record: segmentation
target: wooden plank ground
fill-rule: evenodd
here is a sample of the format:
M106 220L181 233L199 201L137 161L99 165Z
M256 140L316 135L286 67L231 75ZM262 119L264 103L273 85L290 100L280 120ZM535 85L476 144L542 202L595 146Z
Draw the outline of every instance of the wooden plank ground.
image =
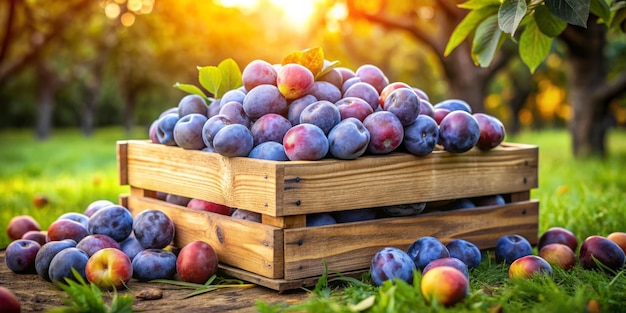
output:
M308 295L306 291L298 289L280 293L271 289L260 286L244 289L237 289L231 288L218 290L187 299L180 299L189 292L189 289L180 289L179 287L163 284L143 283L133 279L127 284L133 292L138 292L146 288L160 288L163 292L163 298L158 300L143 300L135 299L133 309L146 312L255 312L256 302L260 299L269 304L284 303L297 303L306 299ZM4 260L5 252L0 250L0 286L5 287L13 291L21 302L22 312L45 312L52 308L65 305L62 299L64 293L52 283L47 281L35 274L16 274L7 268ZM110 303L110 295L104 292L105 303ZM128 294L128 291L122 291L121 294Z

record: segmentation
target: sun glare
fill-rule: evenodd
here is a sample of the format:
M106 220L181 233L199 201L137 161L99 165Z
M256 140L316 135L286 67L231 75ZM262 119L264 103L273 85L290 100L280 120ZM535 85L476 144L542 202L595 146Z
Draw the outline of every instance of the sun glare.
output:
M298 29L303 29L307 27L312 17L316 12L317 3L321 0L300 0L296 1L292 0L269 0L265 1L257 0L219 0L219 4L226 7L236 7L245 12L249 12L255 10L262 9L263 2L269 3L279 9L282 13L285 20Z

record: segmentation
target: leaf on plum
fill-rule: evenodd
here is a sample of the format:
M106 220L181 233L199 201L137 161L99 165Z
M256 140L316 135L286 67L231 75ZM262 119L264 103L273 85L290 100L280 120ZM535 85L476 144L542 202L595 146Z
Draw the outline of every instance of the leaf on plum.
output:
M324 68L324 55L322 47L316 47L300 51L296 51L289 54L282 60L282 65L293 63L299 64L306 67L312 72L315 78Z
M191 94L195 94L203 97L203 98L207 99L207 97L205 94L201 89L194 85L188 84L183 84L176 82L173 87L177 88L181 90Z

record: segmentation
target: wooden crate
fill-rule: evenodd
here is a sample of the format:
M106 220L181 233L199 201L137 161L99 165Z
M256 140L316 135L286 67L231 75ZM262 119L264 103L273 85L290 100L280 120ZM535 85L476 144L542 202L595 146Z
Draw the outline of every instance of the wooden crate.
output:
M514 233L524 236L533 244L537 243L539 203L530 198L530 191L537 187L538 147L508 142L488 152L474 149L460 155L438 150L423 158L400 152L382 156L365 156L355 160L286 161L281 162L244 158L229 158L216 154L161 145L139 140L119 141L117 147L120 183L130 186L130 194L121 196L119 201L135 215L146 209L163 210L176 224L175 244L181 247L194 240L202 240L211 244L218 253L222 270L230 275L277 290L285 290L313 284L324 271L324 260L330 273L359 273L368 269L372 256L383 247L393 246L405 249L420 236L434 236L445 242L455 238L462 238L473 242L483 249L493 248L497 239L502 235ZM501 193L509 201L504 205L449 211L433 211L410 217L387 218L317 227L306 227L306 214L424 202L432 203ZM156 199L157 191L206 200L261 213L262 224L206 212L195 211Z

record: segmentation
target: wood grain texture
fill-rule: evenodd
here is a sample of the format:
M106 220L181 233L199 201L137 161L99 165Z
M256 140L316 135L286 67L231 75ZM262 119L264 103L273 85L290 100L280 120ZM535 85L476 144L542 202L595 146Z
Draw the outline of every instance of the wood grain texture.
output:
M422 158L400 152L382 156L366 156L353 160L287 161L281 162L242 158L229 158L216 154L154 144L144 141L127 141L119 144L127 145L127 183L135 187L199 198L272 216L285 216L411 203L425 202L493 194L502 194L526 191L537 187L538 147L529 145L507 143L487 152L474 149L462 154L455 154L444 151L436 151Z
M374 254L384 247L392 246L405 249L418 238L425 236L434 236L444 243L456 238L468 240L476 244L481 250L493 248L499 237L513 233L524 236L533 244L537 243L539 210L538 201L530 201L478 208L436 212L410 217L379 219L370 221L295 229L284 230L285 250L285 279L298 279L322 274L324 270L323 261L327 261L329 272L348 271L368 268Z
M282 278L284 273L283 246L283 234L282 229L271 226L207 212L192 210L155 199L130 195L124 201L134 216L145 210L152 209L163 211L175 224L175 236L174 245L181 248L192 241L201 240L210 244L218 252L219 261L269 278Z

